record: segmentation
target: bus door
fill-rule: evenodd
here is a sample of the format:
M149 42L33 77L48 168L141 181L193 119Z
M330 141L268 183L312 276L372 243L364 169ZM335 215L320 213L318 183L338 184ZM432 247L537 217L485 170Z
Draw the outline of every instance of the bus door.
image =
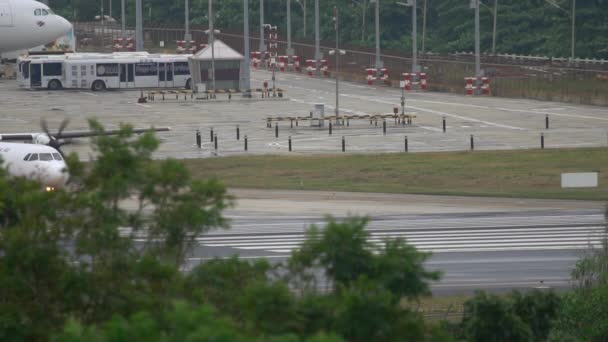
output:
M173 76L173 63L171 62L165 63L161 62L160 64L159 62L159 87L166 87L164 88L174 87Z
M41 64L34 63L30 63L30 87L41 87L42 85L42 79L41 81L42 75Z
M133 88L135 87L134 76L134 64L130 63L121 63L120 66L120 79L119 88Z

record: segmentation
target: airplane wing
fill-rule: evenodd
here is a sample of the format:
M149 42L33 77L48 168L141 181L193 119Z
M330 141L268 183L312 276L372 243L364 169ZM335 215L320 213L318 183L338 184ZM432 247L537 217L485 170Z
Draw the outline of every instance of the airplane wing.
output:
M106 130L101 134L94 131L65 131L60 134L50 134L53 138L68 139L90 137L102 135L115 135L119 134L121 130L115 129L117 130ZM10 134L0 134L0 141L34 141L41 135L46 136L46 133L12 133ZM132 129L132 132L136 134L140 134L148 132L164 132L172 130L168 127L161 127L157 128L142 128Z
M64 139L81 138L86 137L99 136L98 132L90 131L65 131L61 133L60 139ZM132 132L136 134L142 134L148 132L163 132L170 131L170 127L162 127L158 128L146 128L132 129ZM102 135L117 135L122 131L118 129L116 130L105 130ZM54 137L57 138L57 134L50 134Z

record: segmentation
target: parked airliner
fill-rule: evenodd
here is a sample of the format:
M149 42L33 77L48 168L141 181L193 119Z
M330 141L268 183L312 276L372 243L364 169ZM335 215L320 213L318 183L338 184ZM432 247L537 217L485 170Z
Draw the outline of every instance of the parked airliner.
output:
M0 157L3 162L2 166L7 170L9 175L13 177L23 177L38 181L48 191L65 187L70 176L60 148L71 139L96 136L101 133L90 131L73 131L63 132L63 128L68 124L66 119L56 134L49 133L44 120L43 125L44 133L0 134ZM161 128L133 129L133 133L139 134L151 131L157 132L170 131L168 127ZM101 135L117 135L121 130L106 130ZM21 143L15 142L4 142L7 141L21 141Z
M0 53L32 48L52 42L65 35L72 30L72 26L67 20L60 16L53 13L51 9L45 4L31 0L0 0Z

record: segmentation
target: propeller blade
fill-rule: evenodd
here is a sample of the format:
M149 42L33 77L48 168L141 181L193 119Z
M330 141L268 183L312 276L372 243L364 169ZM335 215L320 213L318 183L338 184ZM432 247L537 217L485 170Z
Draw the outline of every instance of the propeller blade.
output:
M45 119L43 118L42 117L40 122L42 130L42 131L49 136L49 139L51 136L49 132L47 123Z
M61 123L59 128L58 133L56 137L58 140L61 136L63 131L67 126L69 123L69 118L65 118Z

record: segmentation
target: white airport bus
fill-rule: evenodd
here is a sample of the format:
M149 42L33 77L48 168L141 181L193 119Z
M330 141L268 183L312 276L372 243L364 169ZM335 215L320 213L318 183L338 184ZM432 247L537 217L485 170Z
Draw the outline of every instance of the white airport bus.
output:
M150 54L143 52L119 52L110 54L88 53L79 53L59 55L35 55L19 58L18 63L19 67L18 74L19 85L23 88L32 89L48 89L53 90L64 89L90 89L97 91L108 89L149 88L191 88L191 80L188 62L189 55L174 55Z

